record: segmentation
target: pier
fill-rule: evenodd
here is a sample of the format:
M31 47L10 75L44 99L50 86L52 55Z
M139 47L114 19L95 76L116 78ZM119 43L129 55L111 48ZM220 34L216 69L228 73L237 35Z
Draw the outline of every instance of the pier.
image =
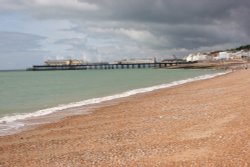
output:
M31 68L30 68L27 70L34 71L41 71L60 70L99 70L118 69L133 69L152 68L172 68L175 66L182 65L193 64L192 62L188 62L183 61L179 62L164 62L146 63L142 63L124 64L118 64L120 63L114 64L108 64L110 63L104 64L90 64L72 65L35 65Z

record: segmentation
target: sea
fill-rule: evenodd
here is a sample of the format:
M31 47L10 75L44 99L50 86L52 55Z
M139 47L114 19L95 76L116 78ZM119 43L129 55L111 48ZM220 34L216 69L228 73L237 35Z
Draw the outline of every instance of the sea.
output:
M226 73L222 71L203 69L130 69L115 69L113 70L90 70L68 71L0 71L0 135L8 135L30 126L42 123L47 123L55 119L50 119L46 116L53 114L54 116L59 115L63 111L67 116L75 113L71 109L79 107L83 109L89 105L96 105L100 103L133 95L173 86L190 82L214 77ZM39 122L39 118L44 121Z

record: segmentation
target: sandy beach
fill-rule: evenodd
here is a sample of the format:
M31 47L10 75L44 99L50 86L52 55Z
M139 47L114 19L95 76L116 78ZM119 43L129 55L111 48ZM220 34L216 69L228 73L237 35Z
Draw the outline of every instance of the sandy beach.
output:
M213 166L250 166L250 70L240 70L228 74L211 79L194 82L148 93L133 96L119 100L119 102L98 108L90 114L66 118L59 122L40 126L34 129L10 136L0 137L0 167L24 167L28 166L37 167L71 167L94 166Z

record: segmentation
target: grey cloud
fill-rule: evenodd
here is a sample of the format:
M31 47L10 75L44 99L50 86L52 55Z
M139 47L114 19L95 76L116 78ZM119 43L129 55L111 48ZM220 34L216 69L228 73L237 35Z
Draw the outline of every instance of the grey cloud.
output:
M181 48L192 49L206 47L213 47L217 45L229 44L230 43L237 45L245 44L250 42L249 38L250 34L250 24L248 20L248 17L250 13L250 1L246 0L235 1L233 0L221 0L217 1L213 0L189 0L185 1L179 0L172 1L168 0L139 0L135 1L129 0L125 1L121 0L90 0L102 7L99 9L101 10L100 15L87 15L87 19L83 17L85 21L79 20L72 21L81 27L81 22L87 22L86 20L95 18L98 19L100 24L94 24L98 21L94 21L88 26L92 27L111 28L130 28L141 31L142 30L146 30L158 37L165 39L166 43L162 43L163 47L153 45L147 47L158 49L170 48ZM138 41L136 42L139 44L142 42Z
M159 35L164 36L171 41L170 45L167 47L174 48L172 47L180 48L193 49L205 46L208 47L214 47L212 46L228 43L237 43L237 44L249 42L249 38L246 36L245 32L241 30L242 29L238 26L234 27L226 25L182 25L178 26L172 26L165 28L161 29L157 29L157 31Z
M250 3L248 0L242 0L238 1L232 0L184 0L186 1L180 0L126 0L86 0L72 1L68 0L64 1L52 1L44 0L46 1L28 0L13 0L9 1L5 0L2 4L4 9L23 10L38 18L51 19L69 19L73 20L78 19L82 19L85 21L89 20L93 21L94 20L104 21L111 20L120 21L161 23L170 24L177 24L190 23L194 24L209 23L224 19L231 19L232 14L240 12L241 8L249 9ZM83 5L83 9L77 6Z
M0 70L7 69L25 69L29 67L32 67L32 65L37 65L42 64L40 63L44 61L44 56L49 54L49 52L43 51L33 51L25 52L21 51L23 52L7 52L1 53L0 58L1 56L0 66Z
M47 55L49 53L48 52L41 50L41 47L40 42L46 38L41 36L31 34L12 32L0 32L0 55L1 59L0 64L0 69L23 69L29 67L33 64L37 64L43 60L43 56Z
M210 22L230 17L231 13L232 12L237 9L243 7L249 8L250 4L249 0L239 0L241 1L229 0L192 0L138 0L137 1L131 0L92 0L88 2L93 2L102 6L103 12L100 14L109 18L120 20L134 21L141 22L148 22L171 23L199 23Z
M61 39L55 42L55 44L61 44L68 45L72 47L71 49L79 48L83 48L86 47L87 42L87 38L68 38L66 39Z
M56 41L55 44L60 45L64 45L69 46L65 51L65 55L63 56L67 58L71 58L75 59L75 58L79 59L83 59L86 61L101 61L100 58L100 53L98 50L97 46L93 46L89 44L88 45L88 41L87 37L83 38L67 38Z
M46 38L41 36L31 34L14 32L0 32L0 49L1 53L0 54L4 52L12 52L29 51L38 49L41 47L40 42Z
M12 0L10 1L4 0L0 11L14 11L29 15L38 20L48 19L56 21L60 19L70 21L74 26L70 29L65 30L79 33L87 38L70 38L59 40L54 44L59 45L65 45L65 54L76 55L80 56L85 55L98 59L101 57L118 59L123 57L136 56L164 55L178 54L183 55L193 51L202 49L207 50L222 47L221 49L240 45L250 43L250 23L248 17L250 14L250 0L182 0L82 0L74 1L66 0L70 5L65 5L58 0L53 1L45 0L46 4L40 4L35 0ZM39 38L34 38L33 41L28 49L38 47ZM78 8L76 4L81 4L83 8Z
M11 13L11 11L21 12L24 13L28 14L37 19L50 19L54 20L59 19L78 18L79 16L80 18L83 13L91 13L91 11L98 11L99 8L97 4L95 4L92 2L88 2L76 0L72 1L73 0L52 0L54 1L48 0L2 0L0 8L0 13L7 14Z

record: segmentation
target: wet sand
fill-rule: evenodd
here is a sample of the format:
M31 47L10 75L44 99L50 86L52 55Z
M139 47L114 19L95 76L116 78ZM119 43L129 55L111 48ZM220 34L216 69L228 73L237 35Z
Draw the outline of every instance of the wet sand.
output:
M90 166L126 166L250 166L250 70L240 70L226 75L207 80L193 82L169 88L125 98L114 104L96 109L90 115L73 116L56 123L44 125L32 130L9 136L0 137L0 167L12 167L16 166L20 167L33 166L67 167L71 166L75 167Z

